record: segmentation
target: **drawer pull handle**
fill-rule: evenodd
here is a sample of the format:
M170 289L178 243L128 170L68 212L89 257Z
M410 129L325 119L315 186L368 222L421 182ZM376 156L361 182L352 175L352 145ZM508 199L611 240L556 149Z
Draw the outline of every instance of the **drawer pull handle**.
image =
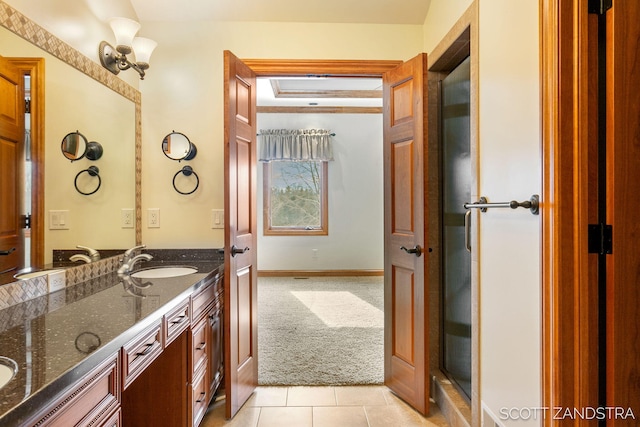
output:
M200 403L204 401L204 398L206 394L206 392L201 392L200 396L202 397L200 399L196 400L196 403Z
M136 355L139 356L145 356L149 354L152 350L154 345L155 345L155 341L152 343L148 343L146 344L147 348L142 352L137 352Z
M197 348L195 349L199 351L204 350L206 343L207 342L201 342L199 347L195 347Z
M182 315L178 317L177 320L174 320L171 322L173 326L177 324L182 323L182 321L188 316L184 315Z

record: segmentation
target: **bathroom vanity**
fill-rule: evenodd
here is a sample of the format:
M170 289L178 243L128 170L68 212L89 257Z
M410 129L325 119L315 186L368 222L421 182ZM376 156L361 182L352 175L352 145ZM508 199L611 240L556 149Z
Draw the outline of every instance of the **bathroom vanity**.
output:
M189 262L198 272L181 276L138 279L132 287L123 282L112 272L57 292L16 305L0 311L0 355L13 359L18 363L17 375L0 390L0 426L59 426L80 425L103 426L198 426L221 382L223 374L223 282L224 263L220 260L215 262Z

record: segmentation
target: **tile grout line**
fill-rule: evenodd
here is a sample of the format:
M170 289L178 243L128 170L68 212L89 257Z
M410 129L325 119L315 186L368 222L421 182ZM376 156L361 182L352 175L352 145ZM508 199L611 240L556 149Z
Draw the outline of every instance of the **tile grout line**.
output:
M366 410L365 406L362 406L362 409L365 415L365 418L367 422L367 426L370 427L371 427L371 423L370 423L368 414Z

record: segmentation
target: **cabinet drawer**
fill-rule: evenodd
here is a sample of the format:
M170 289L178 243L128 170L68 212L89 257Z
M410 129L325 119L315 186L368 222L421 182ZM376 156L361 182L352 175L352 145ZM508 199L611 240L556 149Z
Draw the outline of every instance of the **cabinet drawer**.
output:
M208 389L206 369L201 369L196 377L191 390L192 394L192 420L193 426L198 426L205 414L208 406Z
M112 415L109 419L102 424L101 423L101 427L119 427L122 425L121 418L121 410L118 410L117 412Z
M207 359L209 340L207 317L199 321L192 330L191 341L191 373L195 375L195 372L200 369L200 367L204 365Z
M122 347L123 386L123 390L152 362L161 354L163 348L162 343L161 324L159 321L141 333L134 339Z
M207 313L209 306L213 303L215 296L215 281L208 285L198 293L192 297L192 320L195 322L199 320L206 311Z
M120 391L118 373L118 360L116 356L99 366L78 382L72 391L55 402L45 413L40 415L32 425L52 427L65 427L73 425L104 425L109 425L110 415L119 407Z
M168 346L172 341L188 328L190 323L189 314L189 299L185 299L180 305L166 315L164 317L164 347Z

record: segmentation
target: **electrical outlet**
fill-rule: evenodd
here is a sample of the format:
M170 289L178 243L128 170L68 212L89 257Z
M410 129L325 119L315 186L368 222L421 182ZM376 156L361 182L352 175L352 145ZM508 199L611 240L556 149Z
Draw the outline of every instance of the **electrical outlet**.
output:
M130 208L124 208L122 209L121 210L121 228L133 228L134 226L134 210Z
M212 212L212 224L211 228L214 229L223 229L224 227L224 211L221 209L213 209Z
M66 285L66 280L65 276L66 274L64 270L55 270L47 275L48 287L49 292L54 292L58 290L64 289Z
M48 294L48 307L49 312L54 311L64 306L66 302L66 292L52 292Z
M160 226L160 215L159 208L149 208L148 211L148 228L159 228Z

